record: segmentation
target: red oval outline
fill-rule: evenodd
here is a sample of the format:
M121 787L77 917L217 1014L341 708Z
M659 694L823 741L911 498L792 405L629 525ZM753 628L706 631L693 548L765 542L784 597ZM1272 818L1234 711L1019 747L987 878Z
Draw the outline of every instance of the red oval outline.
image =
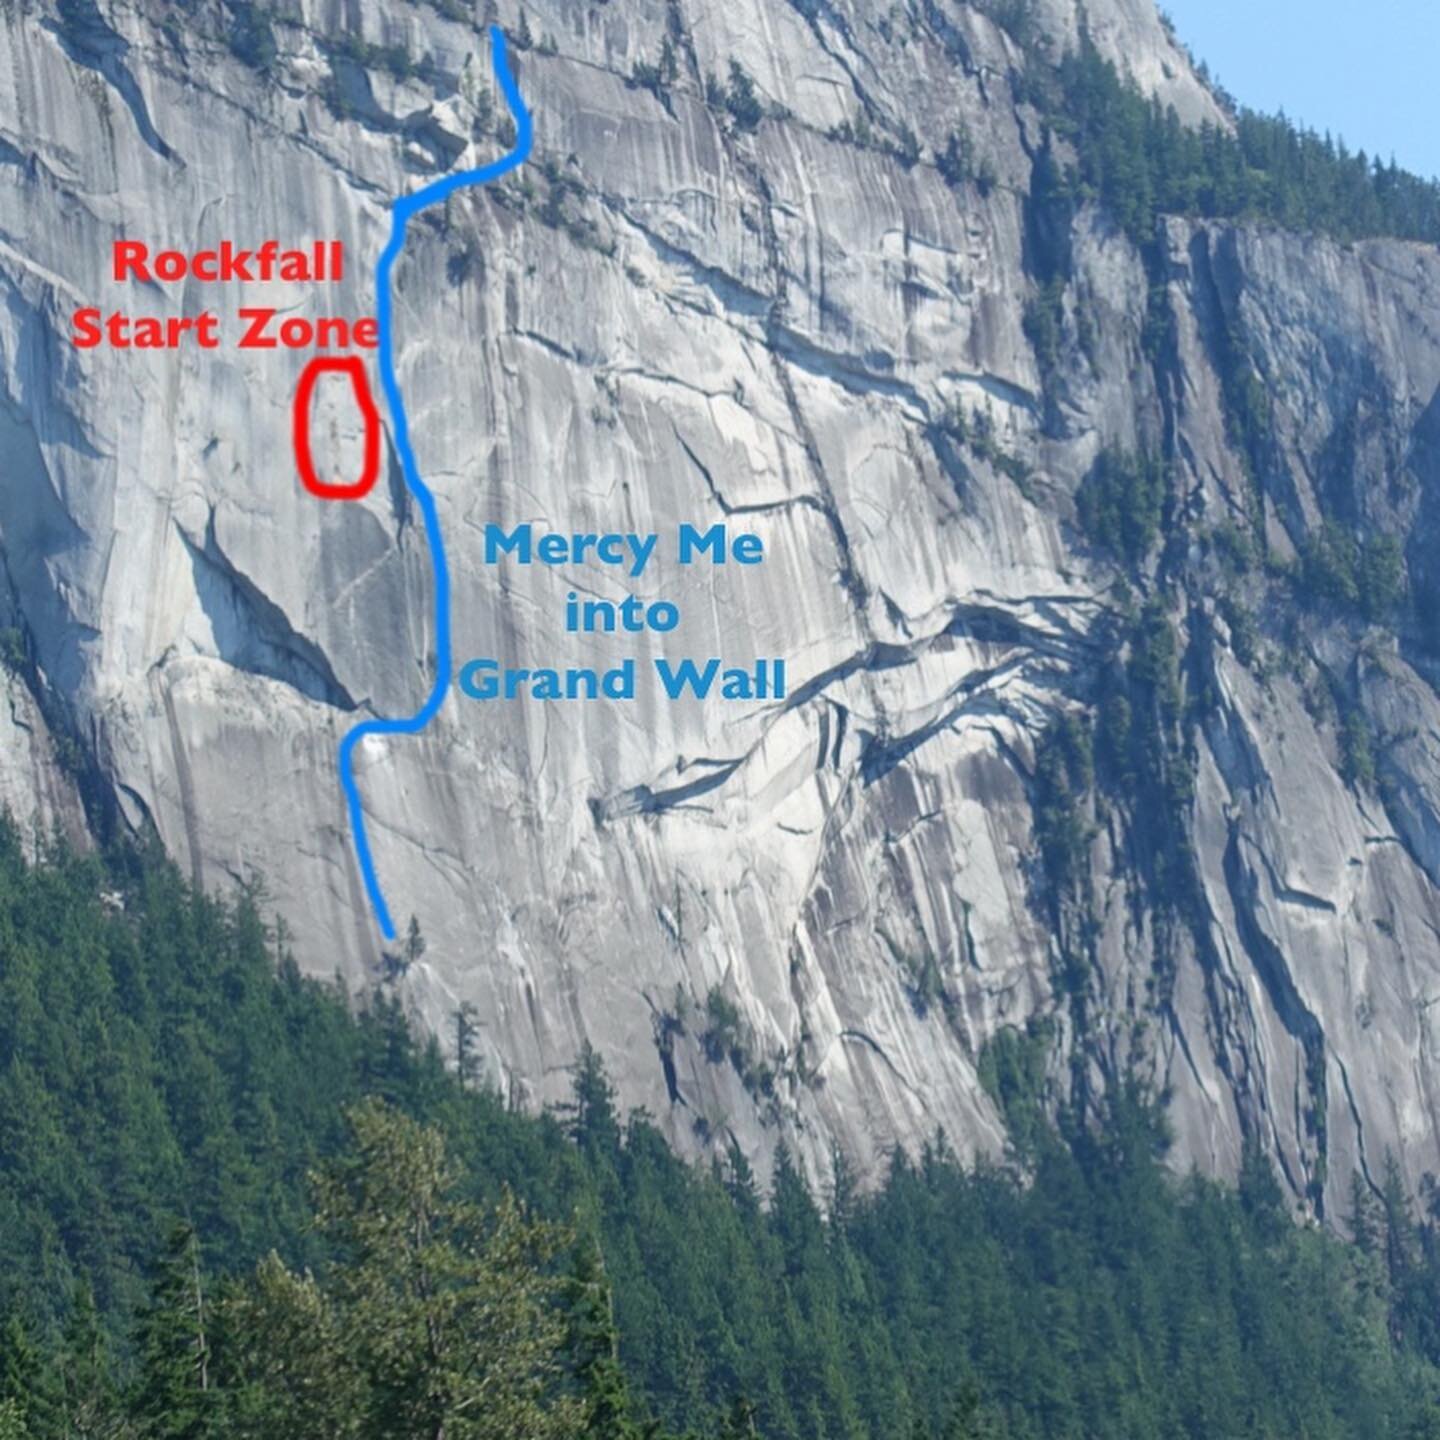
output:
M320 498L330 500L355 500L367 494L378 479L380 454L380 418L373 399L363 362L358 356L315 356L306 364L297 386L292 413L292 432L294 451L301 481L307 491ZM321 481L315 471L310 444L310 413L314 388L321 375L327 373L347 373L365 426L363 467L360 479L351 483Z

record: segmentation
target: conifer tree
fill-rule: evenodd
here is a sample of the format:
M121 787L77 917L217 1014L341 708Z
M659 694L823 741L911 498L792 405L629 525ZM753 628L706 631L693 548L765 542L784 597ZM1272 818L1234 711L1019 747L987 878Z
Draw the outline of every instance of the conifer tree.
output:
M56 1377L28 1329L17 1316L11 1315L0 1330L0 1408L1 1423L9 1424L20 1435L49 1433L56 1427L59 1417Z
M737 1142L732 1139L727 1152L727 1164L724 1172L726 1189L743 1217L752 1218L758 1215L760 1210L760 1196L753 1169Z
M1416 1261L1418 1249L1417 1236L1412 1204L1400 1168L1393 1153L1387 1149L1381 1191L1381 1202L1385 1219L1386 1259L1392 1283L1398 1287L1403 1283Z
M587 1041L583 1046L575 1067L572 1083L572 1102L561 1109L570 1116L569 1127L570 1136L582 1149L593 1153L612 1154L618 1152L620 1143L620 1129L616 1109L614 1088L606 1075L599 1055Z
M129 1406L143 1436L155 1440L199 1440L214 1433L214 1397L210 1391L211 1342L209 1332L210 1317L197 1235L188 1221L173 1224L153 1277L150 1302L141 1315L138 1329L139 1371Z
M477 1029L475 1021L477 1013L473 1003L466 1001L453 1012L456 1032L456 1072L462 1085L471 1085L479 1079L481 1071L481 1061L474 1051L473 1042Z
M1380 1203L1362 1174L1357 1171L1352 1174L1349 1214L1347 1218L1353 1243L1362 1254L1369 1256L1378 1255L1382 1237L1383 1214Z
M559 1228L531 1220L508 1191L490 1216L453 1194L457 1178L439 1131L418 1125L381 1102L367 1101L349 1111L355 1150L316 1175L317 1221L346 1257L334 1276L335 1334L340 1350L359 1373L365 1394L364 1432L381 1440L567 1440L574 1433L581 1406L558 1392L567 1326L555 1303L560 1285L546 1268L566 1237Z
M362 1435L363 1385L352 1356L344 1349L333 1305L310 1274L295 1275L273 1252L262 1261L248 1283L227 1299L220 1316L220 1354L222 1375L227 1388L228 1440L269 1440L283 1435L288 1440L345 1440Z
M416 916L412 914L409 921L403 954L407 969L421 959L428 948Z
M583 1407L583 1433L587 1440L640 1440L641 1433L633 1421L627 1383L619 1358L619 1338L615 1322L611 1290L598 1246L590 1239L579 1246L568 1285L571 1360Z
M65 1325L61 1348L60 1376L67 1440L94 1440L115 1434L118 1421L118 1397L115 1390L109 1346L90 1286L82 1282L77 1284L70 1314Z
M831 1233L841 1238L855 1213L859 1196L859 1178L852 1163L843 1149L837 1142L831 1145L831 1175L829 1217Z

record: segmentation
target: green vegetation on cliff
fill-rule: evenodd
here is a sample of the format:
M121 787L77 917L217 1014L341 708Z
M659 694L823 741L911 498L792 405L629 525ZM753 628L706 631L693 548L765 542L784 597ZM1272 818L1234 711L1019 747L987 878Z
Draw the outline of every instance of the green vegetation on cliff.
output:
M1071 181L1074 198L1099 200L1127 233L1141 245L1152 238L1157 217L1164 214L1266 222L1294 231L1323 233L1346 239L1380 236L1440 243L1440 184L1347 148L1342 141L1301 128L1283 116L1268 116L1237 106L1230 131L1213 125L1184 127L1173 110L1143 95L1122 77L1082 31L1081 44L1054 68L1042 62L1030 65L1026 78L1030 94L1057 135L1073 143L1078 160Z

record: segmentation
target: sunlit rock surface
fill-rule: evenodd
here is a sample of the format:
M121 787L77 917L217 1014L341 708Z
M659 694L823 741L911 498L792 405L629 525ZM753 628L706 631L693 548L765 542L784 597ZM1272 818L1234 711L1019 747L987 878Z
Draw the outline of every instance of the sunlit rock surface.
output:
M1413 1184L1439 1166L1431 1008L1440 994L1440 730L1434 669L1403 636L1295 620L1295 664L1256 675L1229 650L1208 601L1173 607L1189 685L1211 687L1182 825L1193 846L1203 914L1159 952L1126 806L1091 806L1094 913L1084 1033L1076 1022L1034 838L1035 742L1053 718L1094 700L1124 594L1075 529L1074 494L1102 450L1154 448L1174 426L1173 493L1202 529L1242 516L1248 479L1226 427L1218 368L1222 335L1241 335L1267 385L1283 480L1266 500L1272 554L1292 554L1320 519L1319 487L1341 485L1352 512L1405 536L1412 581L1433 569L1440 486L1440 257L1418 245L1324 241L1171 221L1167 239L1175 354L1157 370L1142 348L1150 284L1136 249L1092 209L1079 212L1057 373L1044 378L1022 318L1037 289L1025 206L1043 127L1010 84L1021 48L974 6L748 0L535 0L517 65L537 136L524 170L415 219L393 285L398 369L420 469L435 492L452 574L455 658L565 667L638 659L634 702L478 704L454 691L423 737L366 741L357 764L378 871L400 927L417 916L427 948L395 987L448 1045L465 1006L487 1081L533 1107L560 1098L583 1040L688 1152L739 1143L762 1160L784 1135L820 1176L837 1141L866 1169L943 1129L963 1153L1003 1149L1004 1123L979 1078L982 1050L999 1029L1048 1016L1054 1095L1084 1075L1102 1089L1132 1065L1170 1092L1179 1163L1231 1175L1250 1136L1268 1148L1295 1193L1339 1213L1355 1170L1376 1177L1390 1150ZM234 309L248 302L351 317L369 314L393 196L504 152L485 21L522 33L518 8L280 3L268 77L234 54L235 12L209 5L190 15L141 0L70 20L21 2L0 14L0 523L7 583L40 691L103 774L126 825L151 827L204 886L261 878L304 966L367 988L388 970L356 862L334 762L339 737L361 718L413 714L433 686L435 623L430 553L387 429L381 482L362 503L321 504L296 481L289 406L305 353L234 349ZM115 285L109 247L120 236L188 251L215 242L343 240L351 267L333 286ZM1226 122L1146 0L1088 0L1095 42L1190 123ZM19 672L5 682L0 795L27 825L73 824L77 809ZM609 569L485 564L486 524L661 534L665 550L637 581ZM175 353L72 348L69 316L79 306L226 316L226 347ZM650 662L687 655L785 659L791 691L782 703L666 702ZM673 636L572 636L562 623L568 591L677 601L685 618ZM763 566L675 566L675 527L721 521L764 537ZM1315 695L1348 686L1376 739L1376 787L1342 780L1337 715ZM315 435L337 467L356 464L359 419L325 390ZM1054 60L1078 34L1071 0L1046 0L1033 45ZM716 103L735 61L752 80L765 118L748 130ZM953 133L970 137L975 178L947 185L935 162ZM637 62L659 66L668 35L676 72L653 90L633 83Z

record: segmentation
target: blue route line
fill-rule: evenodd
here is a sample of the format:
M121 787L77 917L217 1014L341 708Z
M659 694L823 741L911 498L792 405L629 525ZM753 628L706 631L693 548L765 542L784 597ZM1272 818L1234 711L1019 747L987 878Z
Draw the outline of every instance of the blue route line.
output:
M379 370L392 420L394 441L401 459L405 483L421 510L434 573L436 616L436 676L434 686L423 706L410 718L366 720L350 729L341 740L338 753L340 781L346 797L358 861L380 929L387 940L395 939L395 930L377 874L367 835L363 806L353 768L354 750L369 735L417 735L438 714L449 688L451 668L450 578L435 498L423 480L409 440L407 415L394 367L391 320L390 273L403 249L408 221L414 215L461 188L490 182L525 162L532 145L532 121L507 60L505 36L499 26L491 26L493 68L516 125L516 144L503 158L481 168L456 172L394 202L390 238L379 260L376 274Z

